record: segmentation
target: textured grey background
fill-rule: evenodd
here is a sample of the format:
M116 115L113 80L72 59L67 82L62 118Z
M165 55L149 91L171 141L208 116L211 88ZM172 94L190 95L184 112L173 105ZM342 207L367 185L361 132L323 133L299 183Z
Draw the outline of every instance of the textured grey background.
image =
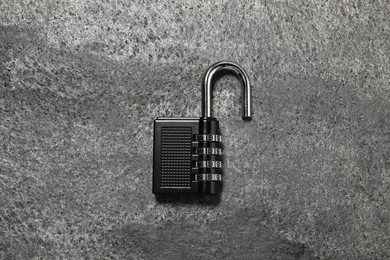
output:
M95 0L85 1L29 1L1 0L0 8L0 259L54 258L207 259L390 259L390 52L390 2L385 0L371 1L146 1ZM225 188L218 205L209 199L157 202L151 192L152 170L152 125L156 116L198 116L200 112L200 79L206 67L219 60L235 60L247 70L253 85L253 121L245 122L240 119L240 89L234 76L223 77L215 86L215 114L221 123L225 147Z

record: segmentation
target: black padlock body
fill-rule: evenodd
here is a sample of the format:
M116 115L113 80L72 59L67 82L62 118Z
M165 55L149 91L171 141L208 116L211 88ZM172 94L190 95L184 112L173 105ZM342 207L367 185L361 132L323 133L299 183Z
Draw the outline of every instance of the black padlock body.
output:
M153 170L153 194L176 193L191 193L218 194L221 188L222 174L222 147L219 123L215 118L157 118L154 123L154 147Z

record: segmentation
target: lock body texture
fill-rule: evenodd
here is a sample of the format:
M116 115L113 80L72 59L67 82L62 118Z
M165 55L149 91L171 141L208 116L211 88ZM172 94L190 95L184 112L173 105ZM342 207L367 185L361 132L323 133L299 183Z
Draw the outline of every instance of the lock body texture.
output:
M211 86L215 75L221 72L228 72L232 73L238 77L242 84L243 94L242 98L243 114L243 119L247 119L251 117L250 106L250 86L249 79L244 69L237 64L232 62L222 61L214 64L209 67L203 77L202 82L202 115L198 118L157 118L154 122L153 181L153 194L189 193L210 194L216 194L220 193L222 186L222 145L221 134L218 120L211 116Z
M157 194L172 193L190 193L217 194L220 192L222 184L222 145L219 127L219 122L214 118L157 118L154 123L154 146L153 193Z

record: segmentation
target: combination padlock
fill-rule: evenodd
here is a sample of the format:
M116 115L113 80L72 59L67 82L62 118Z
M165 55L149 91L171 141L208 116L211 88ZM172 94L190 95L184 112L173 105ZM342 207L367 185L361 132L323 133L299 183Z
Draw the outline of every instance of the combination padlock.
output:
M236 63L221 61L210 66L206 71L202 80L202 117L198 118L157 118L154 122L154 149L153 172L153 194L176 193L190 193L217 194L221 191L222 183L222 143L218 120L211 116L211 89L214 76L221 72L228 72L232 73L238 77L242 84L242 89L243 119L247 119L251 118L251 94L249 78L243 68Z

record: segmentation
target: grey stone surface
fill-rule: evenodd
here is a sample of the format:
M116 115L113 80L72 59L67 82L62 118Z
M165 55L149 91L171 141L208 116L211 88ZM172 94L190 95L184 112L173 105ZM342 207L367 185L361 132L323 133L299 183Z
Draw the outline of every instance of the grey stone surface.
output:
M55 258L190 259L390 259L390 89L390 1L167 1L27 1L1 0L0 8L0 259ZM231 76L224 77L216 83L214 111L221 123L225 148L225 188L218 204L210 198L157 201L151 193L152 169L152 125L156 116L198 116L200 112L200 79L206 67L219 60L235 60L247 70L253 85L253 121L245 122L240 119L240 93L237 80Z

